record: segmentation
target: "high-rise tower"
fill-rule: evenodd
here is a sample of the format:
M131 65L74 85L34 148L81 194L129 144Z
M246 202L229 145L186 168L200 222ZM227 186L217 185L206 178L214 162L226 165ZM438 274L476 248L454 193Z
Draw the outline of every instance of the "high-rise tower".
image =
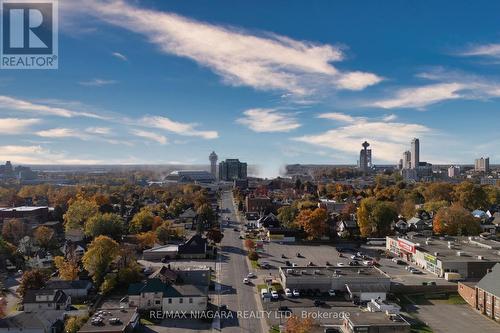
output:
M417 169L419 166L419 140L418 138L414 138L411 142L411 168L413 169Z
M213 151L209 156L210 166L210 171L212 175L216 178L217 178L216 172L217 168L217 162L218 158L217 154Z

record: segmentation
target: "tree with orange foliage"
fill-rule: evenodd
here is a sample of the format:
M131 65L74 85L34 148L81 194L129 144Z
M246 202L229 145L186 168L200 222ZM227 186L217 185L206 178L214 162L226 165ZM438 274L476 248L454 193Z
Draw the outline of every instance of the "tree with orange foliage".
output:
M39 226L35 231L34 233L35 239L39 245L43 248L47 249L50 245L54 237L54 230L48 227L44 226Z
M297 217L295 221L296 224L302 227L307 234L309 239L316 239L326 234L327 230L327 225L328 215L326 210L322 208L317 208L313 210L302 210Z
M246 239L244 242L244 244L245 248L249 251L253 251L255 249L256 245L254 241L250 239Z
M294 315L287 319L287 320L284 326L284 332L287 333L307 333L311 332L311 330L314 324L314 321L310 318L299 318L298 316Z
M433 225L433 231L437 234L444 234L461 236L478 235L481 231L479 220L475 219L468 210L463 208L460 204L456 203L449 207L444 207L440 209L434 218Z
M142 249L146 248L150 248L154 246L154 245L157 241L157 237L156 233L152 231L147 231L149 232L143 232L137 235L136 238L140 248Z
M65 258L61 256L56 256L54 259L54 263L59 272L59 277L60 279L69 281L76 280L78 279L79 267L77 262L76 259L73 259L65 260Z

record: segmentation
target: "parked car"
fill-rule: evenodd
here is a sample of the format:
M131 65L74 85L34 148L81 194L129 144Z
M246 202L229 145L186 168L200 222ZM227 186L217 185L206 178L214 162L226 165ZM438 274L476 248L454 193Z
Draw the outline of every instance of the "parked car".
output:
M271 290L271 298L275 300L277 300L279 297L279 295L276 290Z
M292 267L298 267L298 264L296 263L292 263Z
M423 274L422 271L421 271L417 269L414 268L409 271L413 274Z
M292 297L293 295L292 291L288 288L286 288L285 291L285 296L288 297Z
M363 265L368 266L373 266L374 264L375 263L371 260L365 260L364 262L363 260Z
M314 266L314 263L312 262L308 262L307 266Z
M335 328L325 328L324 331L324 333L338 333L340 332L339 329Z
M292 266L291 262L288 260L286 260L285 263L286 266Z
M335 290L331 289L328 291L328 295L331 296L335 296L336 295Z
M355 260L349 262L349 266L358 266L359 264L359 262Z
M298 297L300 296L300 292L296 289L293 289L292 293L294 297Z
M336 264L338 265L337 266L341 267L346 266L346 264L341 262L340 262Z
M247 274L247 278L254 278L255 276L256 275L252 272L250 272Z
M243 281L244 284L249 284L250 282L248 278L244 278Z

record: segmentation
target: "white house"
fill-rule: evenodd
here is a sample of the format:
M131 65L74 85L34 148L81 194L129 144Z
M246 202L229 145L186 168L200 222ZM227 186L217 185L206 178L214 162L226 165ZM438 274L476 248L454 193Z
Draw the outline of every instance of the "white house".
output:
M71 298L62 291L60 290L49 290L41 289L39 290L28 290L23 298L23 306L25 312L37 312L47 310L64 310L71 305Z
M181 285L170 285L163 300L163 311L178 311L197 312L201 312L206 310L208 305L208 287L188 284Z

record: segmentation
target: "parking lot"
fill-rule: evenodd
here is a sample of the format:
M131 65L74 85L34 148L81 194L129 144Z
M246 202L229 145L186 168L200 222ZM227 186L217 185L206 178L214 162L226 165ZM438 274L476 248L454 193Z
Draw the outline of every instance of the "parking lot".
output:
M260 254L259 262L266 262L270 264L270 269L262 269L257 272L262 278L271 276L275 279L278 279L278 267L285 266L286 262L300 266L306 266L311 263L316 266L324 266L328 263L332 265L348 265L351 260L351 256L359 251L370 259L378 259L379 269L391 277L391 279L394 283L408 285L420 285L431 282L441 285L449 285L453 283L440 278L429 272L417 267L419 274L413 274L406 269L407 265L400 265L385 257L381 254L385 251L385 247L363 246L356 250L354 246L344 245L337 245L342 251L341 258L335 245L304 245L298 244L265 242L264 245L264 252ZM362 265L363 260L357 260L360 265ZM300 256L296 256L299 252Z

